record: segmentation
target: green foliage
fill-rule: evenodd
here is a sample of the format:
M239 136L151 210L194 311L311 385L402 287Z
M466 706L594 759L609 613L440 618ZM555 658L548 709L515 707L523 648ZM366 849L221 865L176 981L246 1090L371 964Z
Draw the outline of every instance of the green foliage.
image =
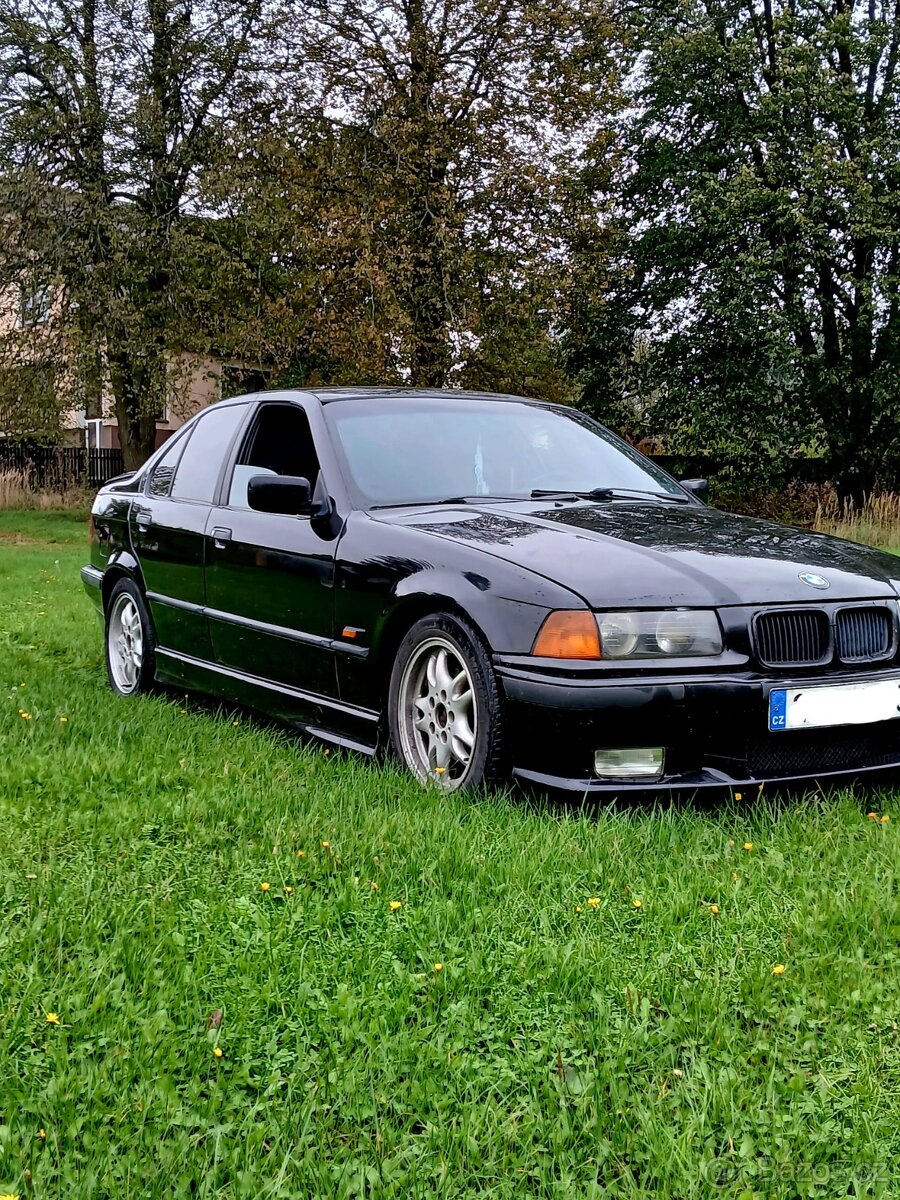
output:
M210 0L200 17L185 0L153 0L123 9L104 0L54 0L40 7L15 0L0 12L0 202L7 237L0 259L0 300L35 274L54 288L42 352L52 352L69 404L76 404L85 387L96 398L106 381L112 393L127 465L138 465L154 447L156 419L168 399L168 353L185 345L202 354L205 325L194 320L202 304L193 267L203 259L208 223L184 221L196 201L199 174L221 158L226 109L252 93L251 43L264 40L262 0ZM0 351L17 350L22 339L8 334Z
M77 582L85 552L83 523L58 515L0 513L0 1028L0 1192L81 1198L343 1197L651 1197L892 1195L900 1140L895 1110L900 1063L896 823L867 820L866 808L894 811L894 795L817 794L780 805L762 795L719 805L558 807L424 792L394 771L303 743L266 723L173 694L124 702L109 693L102 675L99 627Z
M587 403L665 432L674 450L707 449L771 478L789 457L811 443L825 450L842 492L859 492L893 469L900 426L900 385L897 351L900 328L900 211L897 207L900 116L896 67L900 42L900 12L886 0L867 6L817 0L651 3L634 10L633 115L626 121L623 154L609 186L619 213L614 267L603 295L593 290L592 244L576 247L588 293L573 313L572 361L583 373Z
M137 465L154 446L155 422L172 388L171 356L179 351L267 368L273 379L501 386L558 397L570 391L556 357L554 326L563 279L563 187L571 145L610 93L609 20L602 0L495 4L479 0L443 0L438 4L218 0L199 9L181 0L144 0L126 11L107 0L54 0L42 7L15 0L0 16L0 159L0 205L10 235L0 261L0 298L36 269L54 284L54 353L67 404L111 390L127 465ZM36 404L20 403L22 423L37 422Z

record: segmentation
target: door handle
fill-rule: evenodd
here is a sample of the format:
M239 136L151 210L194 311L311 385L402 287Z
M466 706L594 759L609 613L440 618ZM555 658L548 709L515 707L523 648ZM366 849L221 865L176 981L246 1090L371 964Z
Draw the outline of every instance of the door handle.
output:
M227 542L231 539L232 535L231 529L217 527L212 530L212 536L214 540L214 547L217 549L225 549Z
M135 510L135 519L138 530L142 533L146 533L149 529L152 522L152 511L139 508Z

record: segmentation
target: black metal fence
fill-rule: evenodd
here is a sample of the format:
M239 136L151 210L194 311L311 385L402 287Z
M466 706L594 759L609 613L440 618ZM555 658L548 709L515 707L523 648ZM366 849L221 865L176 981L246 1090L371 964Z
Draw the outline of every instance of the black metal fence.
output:
M78 488L96 488L124 471L124 461L121 449L101 448L88 449L74 446L46 446L0 439L0 473L13 472L23 475L26 487L35 491L46 490L63 491Z
M45 446L24 442L14 442L0 438L0 473L13 471L24 475L26 486L32 490L68 490L74 488L96 488L124 471L124 461L121 449L62 446ZM700 476L714 480L721 470L721 464L709 457L693 456L649 455L651 459L679 478ZM793 462L787 478L808 483L821 483L828 479L822 459L808 459Z

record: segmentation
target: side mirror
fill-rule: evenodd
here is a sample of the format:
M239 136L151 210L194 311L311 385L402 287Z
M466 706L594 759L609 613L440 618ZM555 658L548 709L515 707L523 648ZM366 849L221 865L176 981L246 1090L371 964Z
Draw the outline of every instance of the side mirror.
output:
M262 512L292 516L311 516L313 508L311 489L309 480L304 477L269 475L260 475L251 477L247 486L248 501L251 509Z
M685 490L694 495L699 499L705 498L708 494L709 487L707 478L695 478L693 479L684 479L679 481L681 485Z

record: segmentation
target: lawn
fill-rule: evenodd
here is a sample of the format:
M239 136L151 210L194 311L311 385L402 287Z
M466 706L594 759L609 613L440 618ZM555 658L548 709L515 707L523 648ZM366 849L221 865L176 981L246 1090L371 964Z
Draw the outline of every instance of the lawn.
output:
M777 803L763 794L710 805L561 807L501 796L469 798L424 793L393 771L321 749L248 715L173 694L124 702L106 689L99 629L77 577L87 552L84 524L63 513L0 513L0 1192L32 1198L455 1197L532 1198L895 1195L900 1137L900 925L895 797L890 791L816 794Z

